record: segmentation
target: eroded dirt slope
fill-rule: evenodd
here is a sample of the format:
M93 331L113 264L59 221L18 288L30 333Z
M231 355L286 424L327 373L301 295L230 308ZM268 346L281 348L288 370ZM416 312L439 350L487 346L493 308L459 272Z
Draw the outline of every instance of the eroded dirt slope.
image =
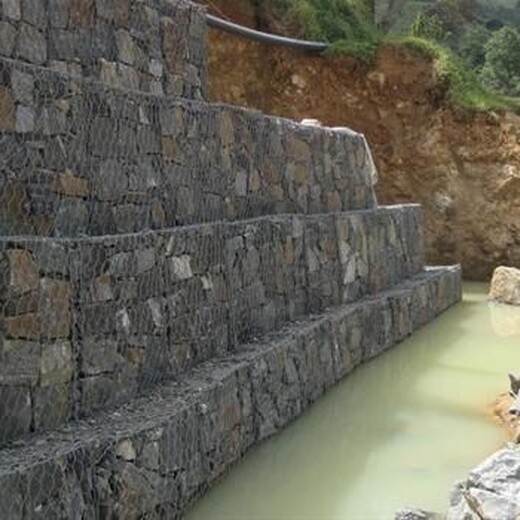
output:
M445 85L437 78L431 63L407 49L390 45L382 48L373 67L368 69L348 56L327 58L259 44L211 29L209 37L209 78L211 99L259 109L265 112L296 119L315 118L330 126L348 126L367 135L379 170L378 198L381 203L420 202L424 209L428 261L436 264L461 262L467 279L487 279L496 265L503 264L520 266L520 117L512 114L474 113L451 106L447 101ZM220 3L219 10L232 19L255 27L259 22L248 0Z

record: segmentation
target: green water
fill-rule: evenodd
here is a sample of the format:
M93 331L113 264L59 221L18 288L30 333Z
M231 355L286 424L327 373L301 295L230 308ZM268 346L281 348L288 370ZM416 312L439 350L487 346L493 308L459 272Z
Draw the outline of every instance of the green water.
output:
M484 284L466 284L464 301L391 351L357 370L284 431L251 452L211 491L195 507L187 516L187 520L269 520L390 519L398 508L409 505L440 511L445 510L450 490L455 481L462 478L470 468L499 447L505 440L504 433L487 414L487 406L508 387L507 372L520 368L520 308L486 303Z

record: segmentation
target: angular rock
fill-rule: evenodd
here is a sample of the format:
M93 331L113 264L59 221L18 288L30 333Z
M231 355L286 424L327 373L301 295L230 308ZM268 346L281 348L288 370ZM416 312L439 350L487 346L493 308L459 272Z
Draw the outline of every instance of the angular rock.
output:
M112 286L112 281L111 277L109 273L105 273L95 279L92 283L91 289L92 301L96 302L111 301L114 297Z
M44 34L29 24L23 23L22 22L19 37L18 50L20 57L32 63L39 65L43 64L47 58L47 43Z
M4 86L0 85L0 131L4 132L7 131L11 131L15 129L15 106L13 96L11 91ZM1 31L1 25L0 28Z
M129 65L133 65L135 61L134 44L133 39L128 31L124 30L119 30L116 34L116 41L118 52L119 60Z
M34 393L34 420L36 429L46 429L55 428L67 421L70 416L71 408L71 393L69 384L57 384L59 385L43 387L36 389Z
M26 385L31 386L36 384L38 380L41 354L40 344L37 342L14 340L4 340L1 346L0 351L1 362L0 365L0 385L15 385L19 386Z
M516 519L520 514L520 462L520 450L516 447L503 449L492 455L476 468L471 471L467 480L461 482L454 488L450 501L450 507L446 516L447 520L500 519Z
M32 415L32 402L29 388L16 386L4 386L0 385L0 424L2 425L0 429L0 442L4 441L17 436L28 433L31 425ZM4 489L0 485L0 497ZM2 510L10 510L8 508ZM2 501L0 498L0 505Z
M40 339L41 333L41 316L37 313L29 313L21 315L5 318L5 331L8 338L17 339Z
M70 311L71 299L71 286L69 282L45 278L41 280L40 297L40 311L42 319L42 333L45 338L64 338L69 336L71 325L71 315Z
M126 192L128 185L128 179L122 166L117 160L109 160L102 163L100 169L99 173L94 180L94 194L101 200L111 201L119 199Z
M11 56L13 52L15 43L16 32L12 25L4 21L0 21L0 54L4 56Z
M68 383L71 379L73 371L73 365L71 345L69 341L57 341L54 343L42 345L42 353L40 369L40 383L42 387L53 386Z
M520 269L509 267L501 266L496 268L493 274L489 295L490 299L498 302L516 305L520 305Z
M34 110L30 107L22 105L18 105L16 112L16 122L15 127L17 132L24 133L33 132L35 129L35 115Z
M192 270L190 263L191 259L189 255L182 255L182 256L170 258L170 262L171 272L174 279L181 280L186 280L194 276Z
M87 26L93 24L95 19L95 0L69 0L70 6L70 19L71 25L76 26Z
M44 0L23 0L22 11L24 20L32 25L37 27L42 30L45 30L46 26L47 18L46 6Z
M8 18L15 20L21 20L21 7L20 0L2 0L2 7L3 15Z
M57 173L53 180L52 187L58 193L74 197L85 197L89 195L89 185L87 180L73 175L69 173Z
M49 19L51 27L66 28L68 23L69 17L69 8L75 3L74 0L49 0Z
M76 235L84 233L87 228L89 217L89 213L85 201L77 198L63 198L60 203L54 224L55 234L58 236L65 236Z
M120 26L127 26L130 14L130 4L129 0L96 0L96 13L101 17Z
M15 294L22 294L37 289L39 285L40 278L38 268L29 252L23 249L11 249L6 251L7 263L4 268L8 270L1 275L2 285L6 284L8 289Z

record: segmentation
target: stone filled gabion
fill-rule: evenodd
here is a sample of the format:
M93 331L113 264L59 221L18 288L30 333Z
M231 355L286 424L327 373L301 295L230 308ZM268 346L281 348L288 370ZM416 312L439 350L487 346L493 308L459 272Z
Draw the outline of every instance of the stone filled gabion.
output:
M116 234L226 219L234 220L279 213L318 213L375 207L369 156L362 135L336 133L326 129L302 127L294 123L223 105L211 105L181 98L146 95L138 92L122 92L100 84L0 58L0 179L0 232L5 235L71 236Z
M0 0L0 516L9 520L45 518L175 518L251 446L284 427L332 385L360 365L395 344L461 298L459 268L424 269L420 207L413 205L377 208L373 185L377 176L363 135L293 122L203 100L205 76L205 23L202 9L184 0Z

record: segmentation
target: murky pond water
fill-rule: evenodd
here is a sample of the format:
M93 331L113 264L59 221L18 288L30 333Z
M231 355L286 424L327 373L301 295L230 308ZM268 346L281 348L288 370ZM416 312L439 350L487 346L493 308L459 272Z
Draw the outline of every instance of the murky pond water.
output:
M391 519L396 510L408 504L440 511L446 509L448 496L453 483L464 476L470 468L501 445L505 439L504 433L489 416L487 407L507 386L507 372L520 368L520 308L503 305L488 304L485 299L486 284L466 284L464 301L391 351L362 367L322 398L305 414L280 434L255 449L218 485L203 498L187 516L187 520L322 520Z

